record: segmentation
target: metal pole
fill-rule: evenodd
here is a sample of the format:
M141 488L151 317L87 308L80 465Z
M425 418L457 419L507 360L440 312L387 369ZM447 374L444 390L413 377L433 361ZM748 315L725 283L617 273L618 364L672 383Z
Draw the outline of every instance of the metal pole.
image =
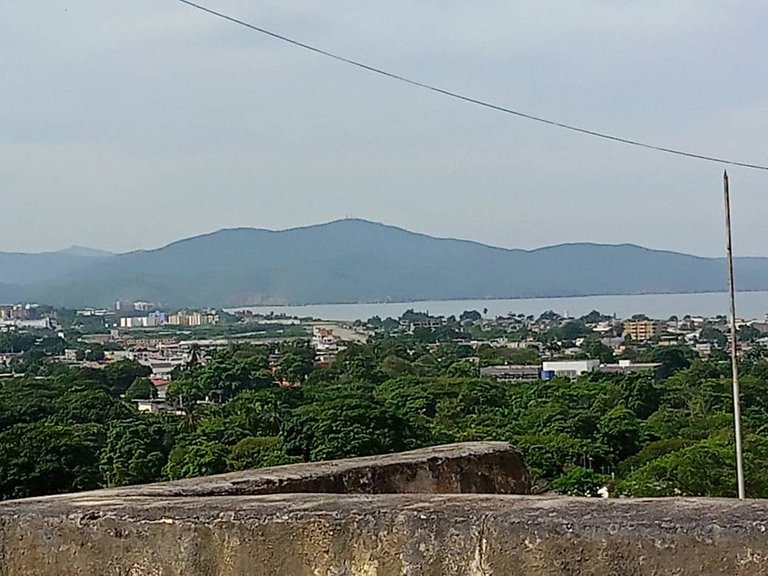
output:
M732 376L733 403L738 490L738 499L745 499L745 485L743 463L740 399L738 372L738 362L737 351L738 347L736 323L735 294L735 288L733 268L733 258L729 185L727 171L724 171L723 179L726 233L727 233L727 261L729 285L731 348Z

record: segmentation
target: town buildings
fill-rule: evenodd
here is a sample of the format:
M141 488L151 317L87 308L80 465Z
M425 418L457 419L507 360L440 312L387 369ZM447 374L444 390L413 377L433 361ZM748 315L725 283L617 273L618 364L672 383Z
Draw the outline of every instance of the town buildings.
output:
M662 366L660 363L634 363L629 360L621 360L614 364L605 364L596 359L589 359L585 360L563 361L546 361L539 365L501 365L484 367L480 369L480 376L502 382L530 382L540 380L549 380L555 377L574 379L584 374L594 372L628 374L639 374L643 373L657 377Z
M144 328L160 326L168 323L168 316L163 312L152 312L145 316L133 316L121 317L119 322L120 328Z
M633 341L640 342L644 342L653 338L662 333L665 327L661 321L657 320L644 319L642 320L629 320L623 323L624 337L630 337Z
M317 325L313 327L313 333L310 344L315 351L315 362L319 365L328 366L333 363L338 353L346 347L341 338L334 333L334 327L329 325Z
M207 311L196 311L182 310L167 317L166 324L171 325L196 327L216 324L219 320L218 316L215 312Z
M491 366L480 368L480 376L502 382L527 381L535 381L540 379L541 371L539 365L501 365L497 366Z
M658 363L635 363L630 360L620 360L615 364L601 364L597 370L604 373L619 373L621 374L646 373L655 377L659 377L662 364Z

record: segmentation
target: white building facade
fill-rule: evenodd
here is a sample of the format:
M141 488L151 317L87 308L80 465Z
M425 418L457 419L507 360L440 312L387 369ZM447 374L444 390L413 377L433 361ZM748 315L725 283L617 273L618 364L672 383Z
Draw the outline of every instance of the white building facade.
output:
M543 362L542 369L542 373L552 373L556 376L571 378L576 378L585 373L594 372L600 365L600 361L596 359L589 359L587 360L555 361L547 361Z

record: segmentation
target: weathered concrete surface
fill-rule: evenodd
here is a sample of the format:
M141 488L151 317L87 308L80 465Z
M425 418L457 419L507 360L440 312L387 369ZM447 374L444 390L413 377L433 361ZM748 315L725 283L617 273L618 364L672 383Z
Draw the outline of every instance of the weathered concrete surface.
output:
M269 576L436 576L661 575L768 575L768 503L713 500L606 501L514 496L452 495L288 495L199 498L91 497L87 494L72 498L44 499L6 503L0 510L0 574L36 576Z
M467 444L378 458L288 467L158 485L0 503L0 576L485 576L732 575L741 576L768 575L768 501L699 500L587 500L499 494L528 487L528 477L511 447L503 444ZM327 486L334 494L306 493ZM475 490L494 494L452 493ZM397 490L424 493L392 494ZM301 493L285 494L289 488Z
M167 497L172 496L210 496L294 493L333 493L356 494L405 493L454 493L529 494L531 489L531 478L518 453L506 442L470 442L433 447L387 455L275 467L172 482L141 486L109 491L111 497L118 495Z

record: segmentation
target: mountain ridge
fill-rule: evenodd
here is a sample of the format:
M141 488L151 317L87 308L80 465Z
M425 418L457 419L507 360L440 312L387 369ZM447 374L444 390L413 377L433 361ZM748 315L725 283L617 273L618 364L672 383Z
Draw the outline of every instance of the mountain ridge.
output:
M22 256L14 254L16 270L25 265L24 274L9 275L2 262L10 256L0 253L0 299L5 289L42 302L67 306L108 305L118 299L149 300L173 306L237 306L262 304L312 304L488 298L523 298L625 294L719 292L727 288L724 258L710 258L628 244L568 243L528 250L503 248L463 239L435 237L385 224L357 219L347 219L281 230L243 227L224 229L172 242L159 248L106 255L55 253ZM737 260L737 279L740 290L768 290L768 258L750 257Z
M480 241L449 236L434 236L426 233L414 231L398 226L361 218L342 218L321 223L304 225L280 229L241 226L224 228L179 239L157 247L136 249L123 252L118 252L77 245L72 245L66 248L34 252L12 251L0 251L0 255L17 255L22 256L52 254L72 254L80 256L110 256L154 252L193 240L201 239L229 232L254 231L276 234L297 231L318 229L346 222L355 222L403 232L415 236L437 240L447 240L477 245L488 248L506 251L533 253L558 248L577 246L600 247L622 247L635 248L652 252L674 254L709 260L724 258L717 256L704 256L676 250L660 248L653 248L630 242L623 242L617 243L585 241L564 242L527 249L523 248L512 248L485 243ZM768 259L768 256L741 256L737 259Z

